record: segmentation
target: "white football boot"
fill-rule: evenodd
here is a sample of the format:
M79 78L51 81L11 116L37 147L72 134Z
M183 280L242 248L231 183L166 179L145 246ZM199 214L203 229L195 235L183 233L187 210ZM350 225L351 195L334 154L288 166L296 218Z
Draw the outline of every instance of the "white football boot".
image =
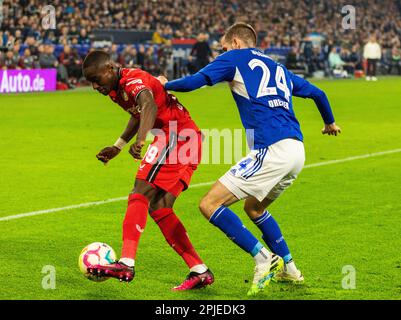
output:
M272 253L270 253L270 257L266 261L266 263L260 263L255 266L253 283L247 294L249 296L255 295L264 289L270 282L273 277L283 269L284 263L283 259L279 256Z
M276 282L290 282L296 284L300 284L304 282L304 278L300 270L296 269L295 271L291 272L290 273L285 264L284 267L281 272L277 273L273 279L272 280Z

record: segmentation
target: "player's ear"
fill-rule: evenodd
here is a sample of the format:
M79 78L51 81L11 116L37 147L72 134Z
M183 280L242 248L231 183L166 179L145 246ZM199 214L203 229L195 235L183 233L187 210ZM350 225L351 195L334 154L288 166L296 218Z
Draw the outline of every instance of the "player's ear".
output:
M239 49L241 48L240 43L238 39L239 38L233 37L232 42L232 48L235 49Z

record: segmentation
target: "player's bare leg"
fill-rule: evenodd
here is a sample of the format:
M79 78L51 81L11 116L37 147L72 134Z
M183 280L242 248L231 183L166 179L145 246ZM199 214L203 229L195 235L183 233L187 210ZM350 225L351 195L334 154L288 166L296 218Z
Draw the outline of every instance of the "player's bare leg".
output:
M122 252L120 260L106 266L98 265L93 267L88 270L90 273L101 276L112 277L119 279L121 281L129 282L133 280L135 273L134 269L136 253L140 237L145 228L149 206L149 199L152 199L156 195L157 190L145 181L137 179L135 182L135 186L132 192L129 196L128 205L125 218L123 224L123 243Z
M199 206L200 210L206 219L210 220L210 219L213 214L219 207L223 205L227 207L239 201L234 194L229 191L221 182L217 181L211 188L207 193L201 200Z
M173 288L174 291L197 289L210 285L214 282L214 278L213 274L203 262L199 256L191 243L184 226L174 212L173 207L176 198L173 194L160 190L151 201L149 211L150 215L159 227L167 242L182 258L191 271L184 281L180 285Z
M297 269L291 255L285 240L277 223L268 211L266 210L274 200L269 198L266 198L260 202L256 198L252 197L247 199L246 200L244 206L245 211L249 217L259 228L264 233L262 237L269 248L272 252L280 256L284 259L284 266L283 270L276 274L273 280L287 282L302 283L304 280L302 273Z
M218 180L206 195L202 199L200 203L200 209L203 214L210 222L221 230L235 243L245 251L251 254L256 264L254 272L254 277L252 285L247 295L254 295L263 290L269 284L271 279L283 268L283 260L278 256L268 251L246 228L242 223L238 216L227 207L240 200Z

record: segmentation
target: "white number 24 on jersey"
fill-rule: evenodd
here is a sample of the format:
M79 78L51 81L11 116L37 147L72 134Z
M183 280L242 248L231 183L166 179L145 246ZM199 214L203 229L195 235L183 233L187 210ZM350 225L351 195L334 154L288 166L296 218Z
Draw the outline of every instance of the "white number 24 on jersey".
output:
M277 88L284 92L285 99L289 102L290 98L290 91L287 85L284 69L278 64L275 77L276 86L272 87L268 87L269 81L270 81L271 73L267 65L261 60L256 58L249 61L249 66L253 71L257 67L261 68L263 72L262 78L258 89L257 98L266 96L271 95L277 95Z

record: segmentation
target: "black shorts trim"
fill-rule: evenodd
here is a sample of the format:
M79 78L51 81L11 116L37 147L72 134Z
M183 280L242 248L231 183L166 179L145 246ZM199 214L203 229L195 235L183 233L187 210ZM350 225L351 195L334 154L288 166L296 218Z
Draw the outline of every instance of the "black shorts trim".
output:
M156 178L158 173L162 167L169 155L171 150L175 149L174 148L177 144L177 134L175 133L171 133L169 138L169 142L168 144L163 150L156 162L152 167L146 179L148 181L152 183L154 182Z

